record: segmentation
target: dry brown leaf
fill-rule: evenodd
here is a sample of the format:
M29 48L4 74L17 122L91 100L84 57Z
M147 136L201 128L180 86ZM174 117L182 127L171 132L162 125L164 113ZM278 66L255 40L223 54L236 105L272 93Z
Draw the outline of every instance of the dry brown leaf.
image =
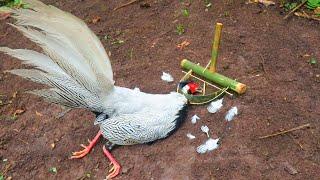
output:
M55 143L51 143L50 145L51 149L54 149L55 147Z
M21 109L17 109L14 113L13 115L15 116L23 114L25 111L26 110Z
M16 90L12 95L12 98L16 98L18 93Z
M314 9L314 13L317 15L319 15L320 13L320 7L316 7L318 8Z
M36 110L35 114L40 117L44 116L43 115L43 114L37 111Z
M101 17L99 16L94 16L91 21L94 25L95 24L101 20Z
M266 6L275 5L275 2L270 0L250 0L246 3L260 3Z
M10 17L11 14L9 13L0 13L0 20L4 20Z
M187 40L183 41L183 42L178 44L177 47L178 49L182 50L186 47L190 45L190 42L189 42Z

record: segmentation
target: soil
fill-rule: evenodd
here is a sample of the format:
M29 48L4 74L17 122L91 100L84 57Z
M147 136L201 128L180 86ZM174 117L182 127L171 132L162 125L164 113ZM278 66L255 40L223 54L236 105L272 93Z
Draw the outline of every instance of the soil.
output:
M131 88L138 87L144 92L155 93L167 93L175 90L176 84L182 76L180 62L184 57L204 65L210 60L210 51L214 24L221 21L224 25L217 70L222 74L237 79L249 87L245 94L234 98L224 97L224 107L216 114L209 114L205 106L191 106L186 121L178 131L167 139L148 145L122 146L112 152L122 166L122 173L115 179L318 179L320 170L320 76L319 65L312 65L308 63L311 57L320 57L319 23L296 17L284 20L279 8L275 6L266 7L253 4L246 4L244 0L237 0L212 1L212 7L207 10L203 1L193 1L189 4L178 1L164 0L144 1L113 11L114 8L129 1L83 0L57 1L46 0L45 3L52 4L85 20L102 41L110 56L117 85ZM50 104L35 96L23 92L42 87L42 86L4 72L9 69L23 67L20 62L0 53L0 97L3 103L13 103L0 106L0 172L7 178L20 179L103 179L107 174L109 163L102 152L103 139L89 155L79 160L70 160L71 152L81 149L80 143L87 144L87 138L93 138L99 127L93 126L94 114L85 110L72 110L60 119L54 118L64 110L56 105ZM226 126L224 115L233 106L237 106L240 113L232 122L218 149L208 153L200 155L195 151L196 147L206 140L206 135L200 131L200 126L205 124L209 127L212 137L221 137ZM0 46L8 46L14 48L40 49L7 24L13 19L0 20ZM258 139L258 137L301 125L310 123L311 127L271 138ZM160 79L162 71L169 72L175 79L174 83L168 84ZM186 32L180 35L175 32L177 24L183 24ZM190 45L181 50L175 46L185 40L190 41ZM201 118L194 126L189 120L195 113ZM182 8L188 8L190 12L189 18L181 15ZM189 132L197 137L191 141L185 136ZM21 109L25 111L13 117L14 112ZM149 3L151 7L139 6L142 2ZM53 166L57 169L56 173L52 172ZM122 43L113 39L124 40Z

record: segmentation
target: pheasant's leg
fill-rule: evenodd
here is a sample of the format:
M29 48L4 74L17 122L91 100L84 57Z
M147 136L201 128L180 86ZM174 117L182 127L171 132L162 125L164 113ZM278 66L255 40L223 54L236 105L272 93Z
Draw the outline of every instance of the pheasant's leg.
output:
M112 165L112 167L109 171L110 173L106 178L106 179L110 179L116 177L120 172L121 166L119 164L112 155L106 148L107 147L103 146L103 151L104 153L111 162L110 165Z
M82 144L81 145L84 149L80 151L76 152L73 152L71 158L71 159L80 158L81 158L87 155L92 149L95 145L102 134L102 133L103 132L99 131L92 141L88 140L89 144L90 145L86 146Z

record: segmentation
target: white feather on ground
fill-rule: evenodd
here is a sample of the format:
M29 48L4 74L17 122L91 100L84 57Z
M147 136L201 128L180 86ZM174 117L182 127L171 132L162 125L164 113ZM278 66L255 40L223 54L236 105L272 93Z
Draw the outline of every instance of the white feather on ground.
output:
M220 99L219 99L210 103L210 104L207 108L207 110L211 113L215 113L220 110L223 105L222 102L223 102L223 98L222 98Z
M205 133L206 133L207 137L209 138L210 137L209 134L209 130L208 126L204 125L202 126L201 127L201 131Z
M188 133L187 136L190 140L197 138L196 137L190 133Z
M196 115L194 115L193 117L192 115L191 122L193 124L195 124L197 121L198 120L201 118Z
M201 154L203 154L207 152L209 152L213 150L218 148L219 144L218 146L219 139L220 138L216 139L209 138L205 143L200 145L200 146L197 147L196 151Z
M232 107L227 113L225 117L226 120L228 121L232 121L234 117L238 114L238 110L237 107Z
M168 73L163 72L162 76L161 77L162 80L168 82L173 82L174 80L174 78Z

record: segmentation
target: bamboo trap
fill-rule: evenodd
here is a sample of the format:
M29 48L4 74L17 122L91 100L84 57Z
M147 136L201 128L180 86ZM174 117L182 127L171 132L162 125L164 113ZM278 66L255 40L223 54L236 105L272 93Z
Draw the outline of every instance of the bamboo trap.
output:
M203 82L205 82L209 85L220 90L222 89L208 82L208 81L212 82L220 86L225 88L226 87L239 94L243 94L246 90L246 85L220 74L216 72L216 65L218 57L218 52L220 43L222 28L222 23L217 23L215 28L215 32L213 42L211 54L211 58L209 62L206 66L207 67L203 67L198 64L193 63L187 59L183 59L181 62L181 67L184 69L190 71L191 69L193 73L199 77L197 77L193 75L191 75L192 77L197 79ZM226 93L230 95L231 95L231 93L227 92Z

